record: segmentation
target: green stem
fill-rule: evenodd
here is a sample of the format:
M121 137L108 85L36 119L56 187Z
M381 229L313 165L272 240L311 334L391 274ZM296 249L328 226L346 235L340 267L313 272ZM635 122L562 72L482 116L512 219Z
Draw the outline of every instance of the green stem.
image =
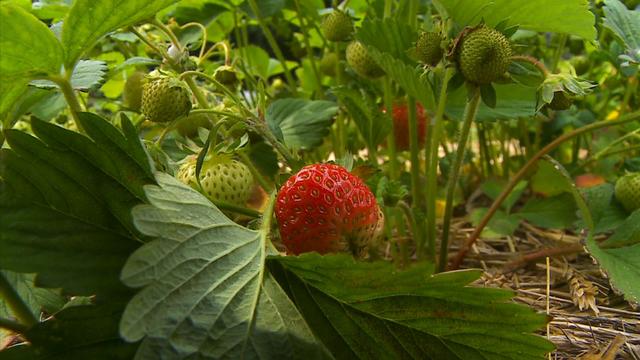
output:
M456 155L449 176L447 186L445 211L444 216L442 238L440 252L440 257L438 266L440 271L444 271L448 263L448 250L450 226L453 209L453 203L455 191L460 173L461 166L463 162L468 138L471 126L475 118L478 109L480 98L480 89L475 86L471 91L470 98L466 105L462 127L457 146Z
M158 28L169 37L171 43L182 53L183 49L182 45L176 36L171 29L170 29L164 24L158 20L155 19L150 23Z
M31 327L39 322L37 319L29 308L20 296L7 280L4 274L0 272L0 298L3 299L17 319L26 327Z
M588 125L564 134L548 144L532 157L516 174L512 176L500 195L496 199L475 228L473 232L460 249L451 266L452 269L457 269L460 265L469 250L478 238L492 217L497 211L513 189L529 172L537 162L540 159L555 149L566 141L582 134L596 130L605 127L615 126L634 121L640 119L640 110L626 115L615 121L602 121Z
M66 77L58 76L53 76L48 79L52 81L58 85L62 92L69 106L71 115L74 122L76 126L81 133L86 133L82 125L79 120L79 114L82 110L81 106L75 94L70 82L70 73Z
M391 78L387 76L384 79L384 105L385 105L387 121L391 122L392 126L392 130L387 139L387 145L389 153L390 178L394 180L399 179L399 172L397 158L397 154L395 140L395 127L394 123L392 119L393 97L391 82Z
M264 191L268 193L273 190L273 186L269 184L259 171L255 166L247 154L240 150L237 154L241 158L243 163L247 166L254 177L258 183L262 187Z
M307 57L310 62L313 74L316 79L318 86L318 97L323 99L322 83L322 79L318 70L316 59L311 46L309 39L310 30L308 28L306 20L303 15L301 9L299 0L294 0L295 5L302 32L303 37L303 41L305 45L307 53Z
M559 61L563 54L566 43L568 37L567 34L563 33L559 35L558 46L555 51L551 66L551 72L555 72L557 68Z
M262 214L258 211L249 208L243 207L220 201L213 201L214 205L220 209L251 217L254 218L259 218Z
M263 32L278 61L282 64L287 82L294 97L297 93L297 87L291 72L287 65L283 54L280 48L271 31L260 13L259 9L255 0L247 0L257 20L259 25Z
M345 128L344 119L342 116L342 112L339 112L336 118L335 141L334 151L337 159L341 158L343 155L343 150L345 146L346 141L345 140L346 136L345 135L346 131ZM336 63L336 86L341 86L343 81L342 74L342 65L339 57ZM340 52L339 42L336 42L333 49L336 55L339 56Z
M419 157L418 132L416 106L416 101L414 97L409 97L407 102L408 110L409 138L411 169L411 181L412 203L414 207L418 207L425 201L421 195L420 180L420 166Z
M427 160L426 172L427 182L426 200L427 208L427 229L426 236L427 256L430 261L435 261L435 244L437 235L436 216L437 186L438 158L439 141L443 131L444 113L446 105L448 84L455 71L454 67L447 67L444 72L433 126L431 131L429 131L427 144L430 156Z

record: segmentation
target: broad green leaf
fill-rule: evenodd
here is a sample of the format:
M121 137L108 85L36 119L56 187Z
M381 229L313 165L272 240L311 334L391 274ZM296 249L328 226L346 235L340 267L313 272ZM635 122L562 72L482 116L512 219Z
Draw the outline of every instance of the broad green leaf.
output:
M117 360L127 360L132 358L135 353L138 344L129 344L120 339L118 335L118 322L122 312L123 304L117 301L103 304L74 306L63 309L47 320L37 324L24 334L31 344L12 347L0 353L0 357L4 359L54 360L85 359L98 360L102 359Z
M322 346L318 344L300 315L277 283L265 269L264 263L268 230L258 231L249 230L231 221L207 199L199 193L165 174L157 174L158 186L144 187L151 205L140 205L133 209L135 224L141 232L156 239L139 248L129 259L122 272L122 280L131 287L144 287L127 306L120 325L120 332L125 339L132 341L144 340L137 354L137 359L166 358L180 359L187 358L240 358L291 359L302 354L310 358L325 358Z
M598 186L582 189L581 192L585 199L593 218L595 227L595 234L607 232L616 229L620 224L624 222L628 214L621 205L614 201L614 184L606 183ZM584 226L581 221L577 226Z
M513 235L521 223L521 218L516 214L509 214L502 210L498 210L492 217L487 225L483 230L481 234L482 238L498 238ZM488 208L478 208L473 210L470 215L470 219L473 225L476 226L488 211Z
M87 91L93 87L98 85L104 82L104 78L107 70L106 62L93 60L80 60L73 70L71 78L71 84L74 89L83 91ZM45 89L58 88L56 84L48 80L33 80L30 84L37 87Z
M390 54L376 48L368 46L369 53L376 61L380 67L384 70L386 74L398 83L407 94L413 97L428 109L435 109L435 100L431 86L427 79L426 74L420 67L408 65L400 60L396 59Z
M80 120L89 137L65 129L33 118L31 125L37 138L16 130L8 130L4 133L11 148L0 150L0 179L0 262L2 268L18 272L37 273L36 285L46 287L61 287L65 292L76 295L106 294L128 292L119 279L119 273L128 256L139 244L130 214L130 208L144 200L142 185L153 182L149 162L135 131L129 121L123 121L124 134L104 120L93 114L81 113Z
M503 84L494 84L496 92L497 100L495 108L490 108L483 103L480 104L476 119L482 121L489 121L501 119L512 119L522 117L532 117L536 112L536 88L515 84L501 85ZM465 87L461 87L448 94L446 111L447 115L455 119L462 119L466 102L467 92Z
M343 104L358 128L359 131L369 148L374 148L381 144L390 132L392 127L392 123L389 119L379 108L372 96L364 92L344 87L332 88L332 90L338 98L341 104Z
M623 43L626 48L629 55L633 57L636 61L640 61L640 11L636 10L629 10L623 3L618 0L606 0L605 5L603 9L605 14L604 21L604 26L610 29Z
M39 293L40 290L46 292L53 292L47 289L36 288L33 283L34 277L32 274L23 274L5 270L0 270L0 276L3 276L16 292L31 311L35 318L39 316L41 308L41 297L46 295L42 293ZM0 301L0 318L14 318L13 314L7 303L4 301ZM0 331L0 340L2 337Z
M335 102L323 100L308 100L296 98L288 98L274 101L268 108L265 116L267 124L274 135L287 146L292 148L308 150L318 146L322 143L324 137L328 134L332 119L338 111L338 107Z
M4 114L26 89L26 85L30 79L59 73L63 62L63 50L55 36L42 22L18 6L2 2L0 6L0 23L2 27L0 33L0 47L1 51L0 62L0 114Z
M640 231L639 227L640 211L635 212L622 224L618 228L615 234L607 240L599 244L594 237L595 229L594 220L589 207L583 196L573 183L565 169L556 161L549 157L545 157L545 161L549 161L557 171L563 174L567 187L573 195L581 216L583 225L586 231L586 246L588 251L608 276L612 286L623 293L626 299L633 302L640 302L640 288L637 283L640 276L640 264L638 260L640 256Z
M399 60L409 65L415 66L416 62L410 59L406 50L411 48L416 41L417 35L409 25L400 23L398 19L389 18L384 20L377 19L375 20L365 20L356 35L357 39L364 44L375 48L382 52L390 54L394 59Z
M569 193L564 193L553 197L543 198L535 198L529 199L525 205L519 210L516 215L539 227L560 229L571 228L576 219L576 207L572 197Z
M562 174L558 172L550 162L546 161L542 161L537 164L536 172L531 179L531 187L534 192L547 196L553 196L558 195L568 190L569 190L566 180Z
M493 200L494 200L499 196L503 189L506 185L506 181L502 179L489 179L481 185L483 192ZM514 188L503 202L502 206L508 213L513 206L520 198L522 194L527 187L528 183L527 181L520 181Z
M112 76L130 67L141 66L145 66L158 65L162 62L160 60L142 57L131 57L126 60L122 63L113 68L109 73L109 76Z
M64 22L62 33L62 44L65 51L65 67L70 70L84 53L90 49L100 38L117 29L132 25L144 20L153 18L157 12L176 2L175 0L75 0Z
M637 210L628 217L626 221L622 223L611 237L602 243L598 244L591 236L587 240L587 248L589 252L597 261L602 268L607 274L613 287L622 292L627 300L637 303L640 302L640 288L638 285L638 279L640 279L640 246L640 211Z
M389 262L357 262L348 255L319 256L316 252L296 257L271 257L268 264L276 278L294 301L313 330L337 359L405 359L541 359L554 348L547 340L532 333L545 325L546 317L530 309L510 302L514 293L504 290L468 287L470 283L479 278L481 272L476 270L459 271L432 275L432 265L422 263L404 271L399 271Z
M538 0L534 1L526 0L477 0L473 1L463 0L437 0L438 4L445 8L449 16L462 25L475 25L483 21L492 27L506 20L506 27L516 25L520 28L542 32L550 32L563 33L580 36L586 40L592 41L596 39L595 22L594 16L589 10L589 3L585 0Z

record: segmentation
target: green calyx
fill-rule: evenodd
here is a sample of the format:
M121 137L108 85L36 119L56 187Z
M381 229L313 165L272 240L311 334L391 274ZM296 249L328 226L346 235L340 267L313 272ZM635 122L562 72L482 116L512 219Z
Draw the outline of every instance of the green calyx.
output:
M175 77L159 72L154 72L146 77L143 87L141 112L143 113L147 120L154 122L170 122L188 114L192 107L190 91L184 83Z
M364 77L371 78L376 78L384 75L384 70L378 66L374 59L371 57L366 48L360 41L353 41L348 46L346 50L346 58L347 62L355 72Z
M456 50L456 58L458 66L464 77L468 82L480 85L489 84L501 78L508 69L511 62L512 50L509 40L500 32L494 29L483 26L472 30L464 34Z
M443 57L444 52L441 46L442 38L439 33L433 32L422 32L419 37L416 43L416 55L419 61L423 63L428 65L433 66L437 65Z
M345 41L349 39L353 32L353 22L350 16L344 12L339 10L334 10L323 19L322 28L323 33L326 39L330 41Z

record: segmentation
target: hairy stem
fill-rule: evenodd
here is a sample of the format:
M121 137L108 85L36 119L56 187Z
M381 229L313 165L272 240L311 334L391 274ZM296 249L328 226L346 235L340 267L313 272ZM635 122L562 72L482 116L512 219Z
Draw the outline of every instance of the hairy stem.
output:
M470 97L465 107L464 118L457 146L456 154L449 176L447 184L445 212L444 215L439 264L438 263L439 271L445 271L448 261L448 250L450 226L453 209L453 200L460 173L461 166L463 162L471 126L475 118L479 106L480 98L480 87L474 86L470 93Z
M81 124L79 120L79 114L82 110L81 106L70 83L70 76L71 78L70 71L66 77L58 76L53 76L48 79L52 81L58 85L62 92L69 107L72 118L76 126L81 133L85 133L85 131Z

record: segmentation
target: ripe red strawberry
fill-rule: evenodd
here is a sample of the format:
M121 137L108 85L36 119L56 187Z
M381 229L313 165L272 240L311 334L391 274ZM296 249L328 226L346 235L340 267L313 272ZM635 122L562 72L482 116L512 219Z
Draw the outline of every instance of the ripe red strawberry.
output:
M394 123L394 136L396 145L396 149L401 151L408 150L410 146L409 133L409 120L408 107L406 103L398 103L393 105L392 112L392 119ZM420 147L424 146L426 134L426 127L427 115L423 107L419 102L416 105L417 124L418 132L418 142Z
M366 254L368 243L379 234L384 220L373 194L363 181L340 166L331 164L314 164L305 167L289 178L279 191L275 208L281 237L288 252L294 254L315 251L322 254L333 252L349 251L359 258Z

